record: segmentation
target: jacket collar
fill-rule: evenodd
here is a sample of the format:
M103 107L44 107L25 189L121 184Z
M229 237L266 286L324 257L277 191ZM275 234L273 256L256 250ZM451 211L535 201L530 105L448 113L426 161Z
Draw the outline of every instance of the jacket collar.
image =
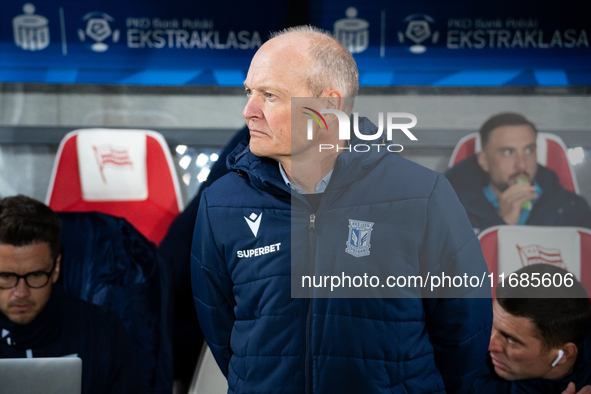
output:
M249 138L244 138L232 152L228 155L226 163L229 170L234 171L243 177L243 174L248 177L251 183L260 189L268 191L274 194L279 194L290 193L289 189L283 181L279 170L277 161L262 157L255 156L249 149Z

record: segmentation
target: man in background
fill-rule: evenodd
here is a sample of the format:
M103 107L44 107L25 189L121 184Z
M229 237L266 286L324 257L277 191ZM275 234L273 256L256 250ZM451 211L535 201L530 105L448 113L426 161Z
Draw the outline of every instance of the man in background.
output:
M497 225L522 225L575 226L591 228L591 211L586 201L581 197L564 189L560 184L557 175L552 171L538 164L536 146L537 128L521 114L511 113L502 113L489 118L479 130L482 146L482 150L475 155L461 162L448 171L446 175L456 192L468 214L472 226L477 234L487 228Z
M498 285L493 307L494 315L488 355L486 360L490 375L478 379L473 388L474 394L553 393L591 393L591 317L591 303L581 283L570 273L560 268L547 264L534 264L522 268L515 272L519 280L511 286L508 280Z
M145 393L147 389L132 343L122 323L116 314L84 301L66 296L60 286L56 284L60 273L60 249L61 221L51 209L42 203L24 195L0 199L0 357L5 358L77 356L82 359L82 394Z

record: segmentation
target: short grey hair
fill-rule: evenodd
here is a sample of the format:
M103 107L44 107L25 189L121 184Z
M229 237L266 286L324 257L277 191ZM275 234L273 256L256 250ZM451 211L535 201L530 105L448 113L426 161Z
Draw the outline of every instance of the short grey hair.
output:
M306 77L309 90L316 96L320 96L326 89L336 89L340 90L344 97L348 97L354 99L358 93L359 85L358 81L359 75L356 63L352 55L331 33L319 28L309 25L303 25L301 26L291 27L277 32L271 33L270 39L283 36L292 33L297 33L308 38L309 44L309 52L312 63L311 69L306 71ZM346 105L349 112L353 106L352 99L350 105Z

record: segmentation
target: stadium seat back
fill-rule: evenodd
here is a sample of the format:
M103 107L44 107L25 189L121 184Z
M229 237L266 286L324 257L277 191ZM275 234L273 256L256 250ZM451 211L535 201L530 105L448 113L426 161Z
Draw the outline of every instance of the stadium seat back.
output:
M504 276L506 286L510 274L524 266L540 263L551 264L567 270L572 273L585 287L587 291L591 296L591 231L585 228L573 227L531 226L516 226L505 225L490 227L478 235L489 271L495 279L494 284L499 281L500 275Z
M165 235L170 225L182 208L181 195L175 168L168 146L161 134L147 130L98 129L73 130L65 136L59 147L53 170L46 202L54 210L60 212L83 212L96 211L124 218L132 224L147 238L158 245Z

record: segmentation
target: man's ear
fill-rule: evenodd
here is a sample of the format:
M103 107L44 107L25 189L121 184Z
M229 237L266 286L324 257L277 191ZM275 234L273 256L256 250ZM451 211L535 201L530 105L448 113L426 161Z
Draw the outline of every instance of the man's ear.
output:
M343 95L339 90L335 89L331 89L326 91L323 95L329 99L327 101L328 109L334 109L342 111L344 107L344 100Z
M489 172L489 168L487 156L485 152L483 151L481 151L477 153L477 161L482 170L488 173Z
M52 283L54 283L58 280L60 271L61 259L61 253L56 259L56 264L54 270L52 274L52 279L51 277Z
M578 350L577 346L573 343L569 342L565 344L560 346L559 349L563 351L563 355L556 365L560 365L570 362L568 361L576 360L578 354Z

